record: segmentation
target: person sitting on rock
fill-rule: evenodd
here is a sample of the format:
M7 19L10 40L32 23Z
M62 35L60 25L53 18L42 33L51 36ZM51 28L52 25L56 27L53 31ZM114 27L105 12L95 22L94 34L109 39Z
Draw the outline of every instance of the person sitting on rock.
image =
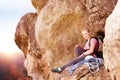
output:
M60 73L66 68L77 63L82 60L86 60L91 58L95 58L98 56L94 53L98 51L99 44L97 40L94 38L92 38L90 31L88 28L84 28L82 31L82 35L83 37L86 41L85 46L84 44L84 48L82 48L77 44L74 49L75 53L77 57L71 60L71 61L64 65L60 67L52 69L51 71L53 72ZM89 47L89 42L91 44Z

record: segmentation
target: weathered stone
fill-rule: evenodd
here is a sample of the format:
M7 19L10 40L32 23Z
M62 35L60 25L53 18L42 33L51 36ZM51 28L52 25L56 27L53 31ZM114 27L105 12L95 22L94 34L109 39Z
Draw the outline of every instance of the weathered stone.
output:
M28 75L32 77L35 80L42 80L43 78L47 80L46 77L47 75L48 77L48 73L46 72L47 73L42 72L45 70L47 71L48 66L47 62L46 64L46 59L44 57L44 52L41 52L40 48L37 43L35 37L35 25L37 17L36 13L29 13L23 16L18 24L15 35L15 41L18 46L24 53L26 57L25 62L25 66L28 72Z
M36 10L38 14L39 14L39 13L44 6L46 5L49 0L31 0L32 4Z
M35 31L34 27L36 22L37 17L36 13L29 13L25 15L24 15L19 22L16 29L15 37L15 41L18 46L23 52L25 55L26 56L29 51L31 47L32 45L32 47L36 47L35 49L37 49L37 48L37 44L35 40L37 40L35 38L34 29ZM36 54L35 51L34 54ZM33 51L32 48L31 50ZM38 50L33 50L36 51Z
M103 47L104 53L105 64L106 70L107 68L110 73L112 78L112 80L120 80L120 65L119 61L120 63L120 57L119 59L120 53L120 10L119 12L120 8L120 0L118 0L117 4L111 15L107 18L105 28L105 32L104 47L103 45L104 49Z
M99 71L93 74L92 72L91 74L87 66L85 65L83 65L81 66L75 70L75 71L71 76L68 72L68 68L67 70L66 68L62 74L61 73L60 80L111 80L110 75L105 69L104 66L101 66ZM104 74L103 75L103 73L104 73Z

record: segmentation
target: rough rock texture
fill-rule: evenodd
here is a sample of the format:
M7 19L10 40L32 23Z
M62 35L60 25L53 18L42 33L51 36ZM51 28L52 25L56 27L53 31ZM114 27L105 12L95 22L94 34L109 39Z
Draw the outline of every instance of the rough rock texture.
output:
M35 39L35 34L34 33L35 27L34 27L36 22L37 16L37 14L35 13L29 13L25 15L24 15L19 22L16 29L15 37L15 41L19 48L24 52L25 56L26 56L28 52L30 49L30 48L35 47L36 47L37 50L37 46L36 45L38 44L35 44L36 40Z
M16 29L15 37L15 41L18 46L24 53L26 57L25 62L25 66L28 72L28 75L32 77L35 80L47 80L48 77L50 73L49 71L51 70L48 68L48 62L46 61L47 59L45 57L44 51L41 51L41 50L36 41L35 34L35 25L37 17L36 13L29 13L23 16L18 24L17 28ZM52 78L51 80L53 80Z
M32 77L33 79L34 80L56 80L60 79L62 74L66 73L67 72L63 72L61 75L57 74L51 72L51 69L55 67L61 66L66 63L75 56L73 51L76 44L81 44L79 45L83 46L83 39L81 35L81 28L84 27L89 27L91 31L92 29L93 35L94 35L96 31L100 30L104 31L104 26L106 18L107 18L112 11L115 5L116 1L117 0L45 0L45 2L41 0L32 0L32 4L33 4L37 11L37 14L33 13L30 13L23 16L18 24L15 35L15 41L18 46L24 53L26 57L25 64L25 66L28 71L28 75ZM92 79L97 79L93 76L89 74L88 74L84 77L78 79L80 80L91 80L91 78L89 79L89 75L92 76ZM104 76L105 79L109 80L110 78L109 79L109 73L105 73L108 77ZM99 77L99 79L97 80L105 80L102 78L100 73L97 77ZM87 68L83 67L83 70ZM76 75L80 75L78 74L76 73ZM77 78L73 79L77 80ZM65 75L68 76L70 75Z
M117 4L115 8L112 13L107 19L105 27L105 34L104 45L104 49L103 47L104 53L105 65L106 67L109 71L111 75L112 79L113 80L120 80L120 57L119 59L120 53L120 0L118 0Z
M34 6L38 13L39 15L39 13L43 7L47 4L48 0L31 0L33 6Z
M81 66L75 70L75 72L71 75L69 75L68 70L69 69L64 70L64 71L61 75L59 80L111 80L110 75L105 69L104 66L101 66L99 71L98 72L93 74L94 73L90 73L86 65L83 65ZM103 75L103 73L104 73L104 74Z

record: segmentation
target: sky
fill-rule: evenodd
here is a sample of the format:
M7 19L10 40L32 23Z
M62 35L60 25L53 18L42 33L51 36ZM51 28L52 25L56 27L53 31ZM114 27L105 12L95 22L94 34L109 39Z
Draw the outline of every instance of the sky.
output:
M31 1L31 0L0 0L0 52L9 52L7 53L12 52L22 51L17 47L17 46L14 41L14 38L16 27L21 17L25 14L29 12L36 12L34 7L32 6Z

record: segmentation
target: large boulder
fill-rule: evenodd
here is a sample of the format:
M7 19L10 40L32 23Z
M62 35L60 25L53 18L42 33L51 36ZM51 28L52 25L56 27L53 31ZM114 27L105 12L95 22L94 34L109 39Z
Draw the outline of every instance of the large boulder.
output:
M119 59L120 53L120 11L119 13L120 7L120 0L118 0L117 4L111 15L107 18L105 28L105 36L103 49L104 53L104 57L105 65L106 69L110 72L112 79L113 80L120 80L120 65L119 61L120 63L120 57Z

